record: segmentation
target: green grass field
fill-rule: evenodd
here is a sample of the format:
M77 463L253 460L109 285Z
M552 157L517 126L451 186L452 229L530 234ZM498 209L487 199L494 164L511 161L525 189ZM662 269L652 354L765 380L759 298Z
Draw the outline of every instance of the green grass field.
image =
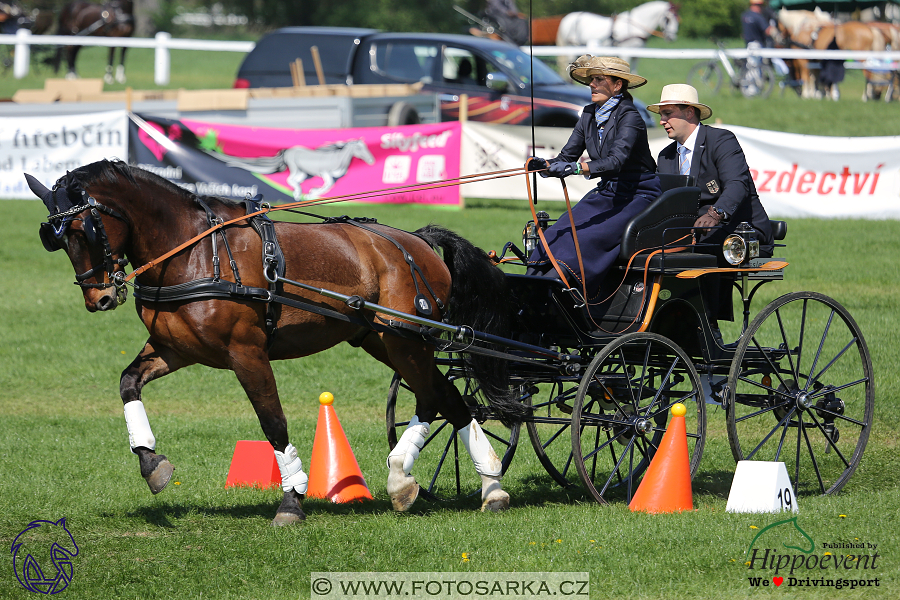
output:
M143 395L160 450L177 465L172 484L158 496L151 495L130 452L118 391L119 374L141 348L147 333L134 314L132 301L110 314L88 314L65 255L43 251L36 230L47 213L38 201L3 201L0 242L0 546L7 548L31 520L65 520L80 549L65 598L307 598L311 571L590 572L591 598L749 598L771 593L803 598L897 598L900 594L900 548L891 515L900 512L900 480L895 462L900 428L897 294L900 282L894 259L900 252L900 225L896 222L792 219L783 255L790 263L783 281L763 286L754 303L755 311L782 294L805 289L825 293L845 305L866 335L876 379L875 423L860 467L839 496L800 496L798 523L823 553L822 544L877 543L878 568L816 572L811 577L879 577L880 587L854 591L826 588L754 589L747 577L775 575L773 570L748 570L746 551L757 534L782 516L729 514L724 512L734 467L722 411L709 410L705 453L693 485L695 512L664 516L633 514L621 503L600 507L582 489L561 489L543 472L524 431L504 486L512 496L512 509L502 514L481 514L474 498L436 505L420 499L409 514L392 513L386 493L384 409L391 373L362 352L344 345L304 360L274 365L292 439L308 469L320 393L328 390L375 500L354 506L307 500L307 522L281 530L270 526L281 491L223 488L236 440L262 439L261 430L247 399L231 373L193 366L149 385ZM861 102L862 75L850 71L840 103L801 100L790 93L752 101L728 93L705 99L725 123L819 135L900 135L895 105ZM321 213L364 215L410 230L435 221L486 248L499 250L508 239L516 240L530 214L524 203L481 201L455 213L418 206L325 207ZM241 57L234 53L173 53L172 88L229 88ZM662 85L681 80L695 61L641 61L641 71L651 82L635 94L647 103L657 101ZM129 57L129 86L152 90L152 52L134 50ZM29 596L16 580L11 552L0 560L0 599ZM44 71L17 82L9 72L0 79L0 97L10 97L18 87L42 88ZM79 64L83 76L100 77L104 52L86 50ZM711 46L683 39L678 47Z
M589 572L593 598L744 598L767 592L751 589L748 576L775 572L748 571L745 552L756 534L781 516L726 514L725 506L734 467L721 410L709 412L706 450L693 486L696 512L665 516L634 515L622 504L596 505L583 489L565 490L552 483L535 458L524 432L505 484L512 496L512 509L502 514L481 514L475 499L433 505L420 499L409 514L393 514L386 493L384 410L390 373L369 357L345 345L305 360L276 364L276 374L293 441L308 466L317 413L317 396L327 390L335 394L337 412L376 500L355 506L306 501L307 522L279 530L269 526L281 492L223 488L236 440L263 438L252 409L232 374L194 366L147 386L144 397L160 450L177 465L173 483L157 497L150 494L129 451L118 391L118 375L141 347L146 334L129 303L110 314L87 314L66 257L44 252L36 234L45 209L37 202L7 201L0 229L0 453L0 540L6 548L29 521L65 518L80 549L66 598L301 598L309 596L311 571ZM900 511L900 493L895 463L900 414L897 404L897 271L892 264L900 246L900 226L895 222L791 220L784 256L791 262L784 281L770 284L760 292L757 307L788 291L815 290L834 297L851 311L867 338L876 377L875 425L861 465L842 493L834 497L801 496L798 524L818 545L860 541L879 545L877 571L812 574L816 576L879 577L881 586L864 591L794 588L780 592L803 598L896 598L900 589L900 551L890 515ZM456 213L417 207L355 207L350 211L409 229L437 221L490 250L517 236L528 214L524 206L507 202L480 202ZM0 598L21 598L28 594L16 582L10 553L0 564Z

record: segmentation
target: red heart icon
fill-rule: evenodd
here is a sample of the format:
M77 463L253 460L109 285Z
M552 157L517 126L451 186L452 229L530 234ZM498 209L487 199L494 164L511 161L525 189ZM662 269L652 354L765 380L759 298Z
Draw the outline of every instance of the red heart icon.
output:
M776 587L780 586L783 582L783 577L773 577L773 582L775 583Z

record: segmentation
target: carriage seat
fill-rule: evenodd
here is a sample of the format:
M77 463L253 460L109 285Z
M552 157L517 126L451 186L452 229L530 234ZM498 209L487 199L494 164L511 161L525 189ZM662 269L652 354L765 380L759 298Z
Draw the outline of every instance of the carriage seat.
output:
M780 241L785 239L786 235L787 223L783 221L770 220L770 225L772 229L773 237L775 241Z
M700 192L699 187L676 187L667 190L627 224L623 233L619 256L614 266L625 268L632 256L642 250L652 251L690 234L697 215ZM695 253L687 251L660 253L652 257L649 266L650 270L677 270L711 268L716 266L716 256L709 254ZM644 270L648 252L639 254L631 263L631 269ZM690 246L689 238L677 247Z

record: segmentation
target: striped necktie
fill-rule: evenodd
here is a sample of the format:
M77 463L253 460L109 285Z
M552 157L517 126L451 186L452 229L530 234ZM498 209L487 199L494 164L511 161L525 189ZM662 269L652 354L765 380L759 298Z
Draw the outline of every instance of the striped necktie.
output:
M689 157L689 149L684 146L680 146L678 149L679 157L679 173L682 175L689 175L690 173L691 161Z

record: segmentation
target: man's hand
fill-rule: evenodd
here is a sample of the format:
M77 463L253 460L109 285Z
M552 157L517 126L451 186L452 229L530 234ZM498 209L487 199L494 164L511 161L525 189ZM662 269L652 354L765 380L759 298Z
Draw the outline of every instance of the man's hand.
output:
M693 226L696 234L697 230L703 230L699 232L705 235L705 234L709 233L710 228L717 226L721 222L722 218L720 214L716 212L712 205L710 206L706 214L703 215L696 220Z
M530 172L537 172L542 178L546 178L549 176L547 172L548 164L545 159L536 157L530 157L526 164L526 170Z
M553 177L564 178L570 175L575 174L579 171L579 166L577 162L565 162L559 161L550 164L548 174Z

